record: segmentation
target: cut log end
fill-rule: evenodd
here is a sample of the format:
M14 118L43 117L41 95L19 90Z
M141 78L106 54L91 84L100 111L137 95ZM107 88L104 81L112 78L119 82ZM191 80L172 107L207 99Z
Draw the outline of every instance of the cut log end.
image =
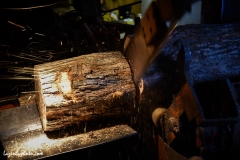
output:
M56 130L72 124L110 116L119 116L131 113L133 108L135 95L135 87L133 82L132 75L129 65L125 58L120 52L116 51L117 52L112 52L94 53L64 60L38 65L34 67L35 75L35 86L38 93L38 103L40 115L42 121L43 129L46 131Z

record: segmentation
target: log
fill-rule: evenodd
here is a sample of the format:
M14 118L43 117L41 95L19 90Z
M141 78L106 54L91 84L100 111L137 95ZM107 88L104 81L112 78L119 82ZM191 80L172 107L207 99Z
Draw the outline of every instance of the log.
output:
M179 46L173 44L179 40L180 40L189 45L191 53L191 56L189 68L189 74L191 74L193 80L196 82L215 80L222 79L239 75L240 65L239 66L240 54L240 35L240 22L236 23L216 24L191 24L182 26L178 26L171 34L166 42L166 44L160 54L162 56L170 57L175 61L177 57L180 50Z
M51 131L60 129L73 124L78 124L82 122L94 120L105 117L127 115L132 113L135 96L135 86L133 82L132 73L128 63L125 58L120 52L116 51L114 52L109 52L95 53L58 61L38 65L34 66L35 86L36 91L38 91L37 98L38 106L44 132L45 131Z

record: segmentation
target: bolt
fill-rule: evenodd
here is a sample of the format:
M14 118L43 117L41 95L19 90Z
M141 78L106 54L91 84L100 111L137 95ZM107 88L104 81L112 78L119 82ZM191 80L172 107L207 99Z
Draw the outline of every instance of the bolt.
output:
M180 133L178 122L175 117L170 117L168 120L168 124L169 130L175 134L177 137Z

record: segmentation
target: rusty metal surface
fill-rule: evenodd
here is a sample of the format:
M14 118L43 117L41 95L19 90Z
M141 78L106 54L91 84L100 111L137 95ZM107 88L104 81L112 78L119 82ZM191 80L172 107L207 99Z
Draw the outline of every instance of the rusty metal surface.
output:
M159 154L159 160L187 160L187 158L181 155L175 151L169 146L168 146L160 136L158 136L158 146L159 150L157 151L159 151L158 156Z
M205 44L204 47L200 45L195 46L192 44L182 42L183 46L177 56L177 68L182 87L178 94L174 96L173 100L164 117L164 122L162 127L164 131L163 137L168 145L170 145L175 151L188 157L196 154L208 159L211 157L219 157L218 155L225 157L232 153L237 155L236 148L239 139L237 135L239 133L238 124L240 116L239 112L240 108L239 102L239 92L238 85L240 81L239 76L239 64L235 62L239 59L239 51L237 42L234 41L239 38L237 35L233 42L230 50L222 50L222 46L226 46L224 44L212 41L208 43L210 47ZM206 50L208 52L203 52L204 56L197 54L196 48L202 47L202 50ZM226 66L220 67L218 62L215 66L216 61L222 62ZM208 74L213 72L218 74L208 76ZM190 152L189 152L184 148L189 148ZM200 70L199 75L195 72ZM195 144L196 138L197 136L197 144ZM226 150L225 154L221 152ZM214 47L216 51L212 51ZM179 61L183 61L180 64ZM209 66L203 66L207 64ZM201 129L197 128L200 126Z
M105 143L114 141L120 139L126 138L137 134L138 133L127 125L120 125L84 133L72 136L55 139L48 138L47 134L42 131L41 129L27 132L21 134L15 135L5 138L1 140L5 150L5 154L9 154L8 160L25 159L39 159L48 157L69 152L81 149L98 145ZM15 154L17 155L10 155Z
M0 138L8 137L13 135L21 133L38 129L41 129L42 127L39 116L38 109L36 105L33 104L31 105L24 106L12 108L5 110L0 111Z

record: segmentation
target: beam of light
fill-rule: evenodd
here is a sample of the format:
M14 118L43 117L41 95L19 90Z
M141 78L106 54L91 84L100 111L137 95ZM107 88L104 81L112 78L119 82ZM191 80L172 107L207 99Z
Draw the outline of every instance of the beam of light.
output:
M18 64L18 62L8 61L0 61L0 65L4 65L5 66L7 64Z
M34 80L34 78L22 76L12 76L6 75L2 75L1 74L0 79L4 79L15 80Z
M8 55L11 56L19 58L24 59L25 59L37 62L41 62L42 63L46 61L38 60L37 60L33 58L29 58L21 56L10 54Z
M5 47L10 47L10 45L2 44L0 44L0 46Z
M29 67L15 67L9 66L7 67L8 71L8 72L12 73L25 74L33 74L34 69Z
M61 75L61 82L59 83L61 90L63 93L63 94L67 94L71 93L71 84L69 79L68 76L67 72L62 72Z
M25 29L25 27L21 25L15 23L11 21L6 21L9 23L15 26L20 28Z
M58 52L51 52L51 55L56 54L64 54L70 52L68 51L60 51Z
M55 50L39 50L40 53L46 53L53 52Z
M39 57L29 54L21 53L20 55L27 57L31 57L36 59L46 61L45 59Z
M24 94L25 93L37 93L41 91L29 91L25 92L20 92Z
M36 33L34 34L41 36L46 36L44 34Z

